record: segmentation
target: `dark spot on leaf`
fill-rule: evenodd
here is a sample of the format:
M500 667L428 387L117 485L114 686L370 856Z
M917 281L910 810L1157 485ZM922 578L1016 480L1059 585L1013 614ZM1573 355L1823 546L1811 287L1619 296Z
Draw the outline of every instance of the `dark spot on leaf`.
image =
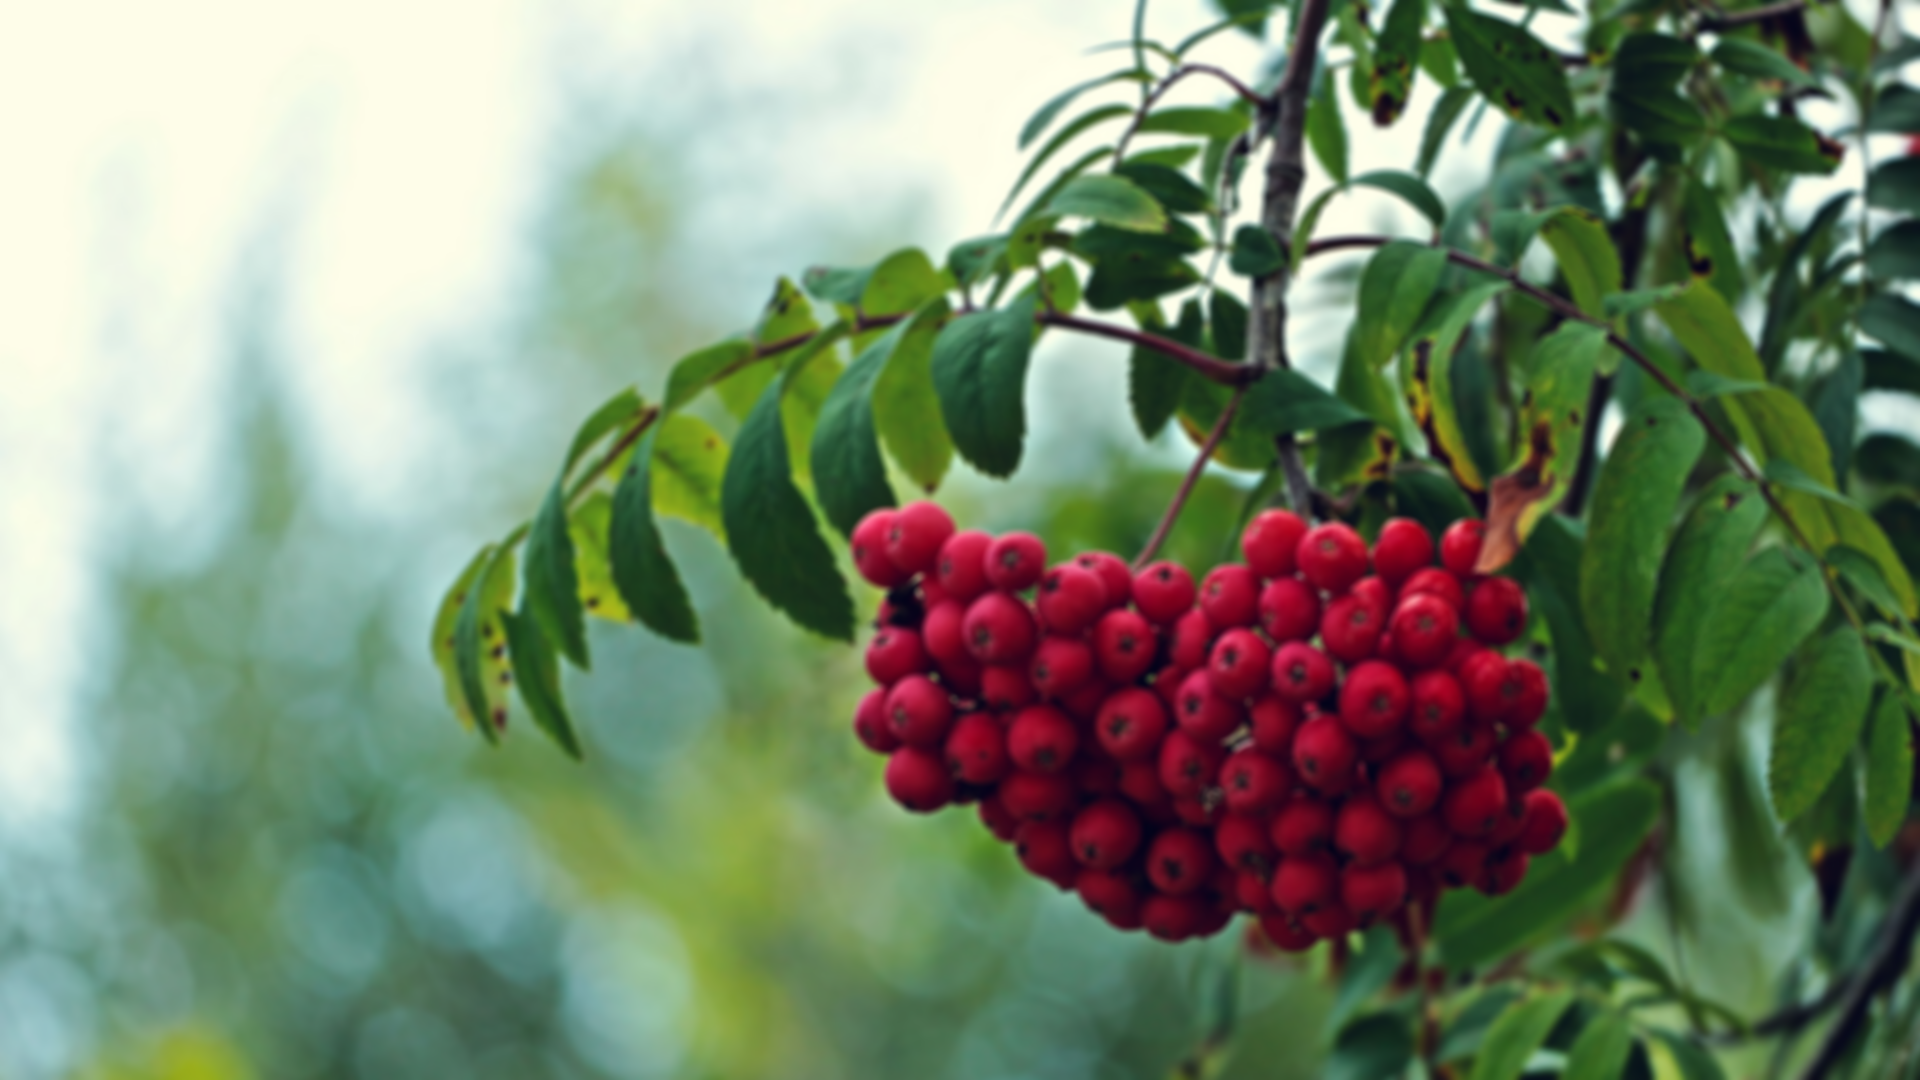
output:
M1533 402L1533 394L1531 389L1527 389L1523 394L1520 405L1523 409L1530 408Z
M1843 144L1836 140L1815 133L1819 154L1837 164L1844 158L1845 148Z
M1628 670L1628 676L1629 680L1636 683L1642 679L1642 671L1637 667L1633 667Z
M1645 426L1649 428L1657 426L1657 422L1656 418L1648 417L1645 422Z
M1570 424L1574 426L1579 426L1582 421L1582 412L1577 408L1569 411L1568 418Z
M1552 107L1548 106L1543 109L1543 113L1550 126L1557 127L1561 126L1563 122L1562 116Z
M1735 492L1729 492L1723 499L1723 509L1730 510L1738 505L1744 497L1741 493Z

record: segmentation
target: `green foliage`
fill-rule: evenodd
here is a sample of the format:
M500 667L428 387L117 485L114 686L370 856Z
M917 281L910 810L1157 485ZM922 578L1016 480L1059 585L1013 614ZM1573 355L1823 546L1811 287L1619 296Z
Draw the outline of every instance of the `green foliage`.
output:
M1766 548L1747 560L1712 600L1695 646L1691 680L1698 709L1707 716L1727 712L1768 679L1805 638L1817 628L1825 616L1830 602L1818 567L1811 559L1780 548Z
M1473 10L1459 3L1446 4L1446 19L1461 63L1478 90L1496 107L1519 119L1548 128L1559 128L1575 117L1572 97L1560 58L1525 28Z
M1517 1080L1525 1070L1529 1058L1544 1040L1573 1000L1572 991L1562 990L1535 995L1515 1001L1501 1013L1488 1030L1476 1059L1470 1080Z
M1798 657L1779 701L1768 774L1773 806L1782 821L1792 822L1810 809L1845 762L1859 736L1870 700L1872 675L1862 639L1849 628L1839 628L1809 643Z
M941 331L931 353L931 373L947 426L960 455L986 475L1006 477L1019 465L1026 428L1024 399L1026 376L1033 343L1033 302L1024 297L1002 310L962 314Z
M614 492L610 525L610 553L613 578L628 608L644 624L666 639L690 643L699 641L698 623L679 573L664 548L654 517L675 471L667 465L676 458L667 447L674 441L675 421L691 418L675 417L641 438ZM713 503L714 519L719 520L717 477Z
M1676 717L1691 723L1700 717L1699 700L1695 690L1695 659L1711 609L1740 568L1767 516L1767 509L1754 486L1738 477L1724 476L1701 493L1664 559L1652 622L1652 650Z

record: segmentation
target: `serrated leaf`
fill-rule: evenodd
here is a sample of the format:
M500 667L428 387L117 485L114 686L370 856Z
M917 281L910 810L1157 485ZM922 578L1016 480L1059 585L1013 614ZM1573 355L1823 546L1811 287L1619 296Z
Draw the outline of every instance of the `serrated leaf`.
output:
M561 474L562 482L571 474L574 467L588 450L611 432L625 425L637 417L644 407L644 401L634 388L628 387L616 393L593 412L579 427L569 448Z
M1171 107L1161 109L1149 114L1140 125L1140 132L1192 135L1207 138L1232 138L1246 131L1250 124L1250 117L1232 109L1200 107Z
M663 409L669 412L678 410L731 371L753 359L755 354L752 344L742 339L730 339L687 355L676 363L669 374Z
M1174 359L1145 346L1133 346L1129 361L1129 403L1137 425L1147 439L1156 438L1179 408L1189 376L1189 369ZM1163 331L1167 337L1198 348L1205 334L1204 316L1198 302L1190 300L1183 305L1180 323ZM1143 329L1161 331L1157 308L1151 308L1150 317L1140 322Z
M1465 87L1453 86L1445 90L1430 112L1423 131L1414 169L1416 174L1424 179L1429 175L1447 136L1460 115L1475 97L1473 91Z
M544 634L576 665L586 670L590 665L572 541L569 531L566 498L561 485L556 479L535 516L526 539L522 608L538 621Z
M1865 252L1865 266L1872 277L1883 281L1920 279L1920 221L1902 220L1879 232Z
M1589 211L1570 206L1558 209L1539 226L1539 235L1553 252L1576 303L1587 314L1596 318L1605 316L1605 298L1622 289L1622 270L1618 255L1603 221Z
M1920 92L1905 84L1895 83L1880 91L1867 118L1866 132L1886 134L1920 134Z
M683 583L660 537L654 514L667 486L664 479L673 472L668 463L687 456L684 443L705 437L685 424L676 427L674 420L706 426L692 417L675 416L643 435L612 497L609 526L609 561L613 581L630 612L658 635L675 641L694 643L699 640L698 623ZM711 453L700 456L703 466L715 463ZM726 463L723 444L719 464Z
M1106 75L1077 84L1062 91L1046 102L1023 125L1018 138L1018 148L1023 150L1042 134L1057 116L1077 98L1089 90L1120 81L1137 81L1147 74L1135 68L1117 70Z
M1792 173L1826 175L1836 170L1844 156L1843 145L1821 135L1796 118L1770 115L1747 115L1732 118L1723 125L1720 133L1744 159L1759 165Z
M1624 1072L1634 1044L1633 1029L1624 1015L1611 1009L1600 1012L1583 1030L1568 1052L1567 1069L1561 1075L1561 1080L1618 1080Z
M743 424L732 450L722 489L722 509L729 547L745 577L773 605L802 626L829 638L852 640L855 613L844 580L803 496L794 484L781 408L785 379L766 390Z
M1518 1080L1535 1050L1539 1048L1574 998L1573 991L1565 989L1534 994L1516 1001L1500 1014L1489 1029L1476 1059L1470 1080Z
M1427 0L1392 0L1375 45L1368 100L1375 124L1384 127L1394 122L1402 112L1410 95L1414 75L1420 56Z
M1338 102L1337 86L1326 70L1322 68L1312 85L1305 122L1305 137L1316 160L1337 185L1345 185L1349 174L1349 158L1347 132Z
M1769 790L1777 814L1783 822L1793 821L1811 808L1844 763L1859 736L1868 708L1873 675L1861 637L1850 627L1840 627L1812 642L1800 653L1779 698L1768 770Z
M823 405L811 441L811 460L817 500L827 520L848 537L870 511L897 505L887 478L874 423L871 388L906 328L904 323L897 325L860 353L833 387Z
M1884 162L1874 167L1868 178L1867 189L1867 203L1874 208L1895 211L1907 214L1920 214L1920 157L1899 157Z
M1008 477L1019 465L1026 427L1024 401L1026 374L1033 341L1033 300L1022 296L1003 309L965 313L945 326L934 343L931 359L931 374L946 425L961 456L988 476Z
M1251 278L1263 277L1278 271L1285 263L1285 256L1271 233L1259 225L1248 223L1240 226L1234 234L1228 266L1234 273Z
M1292 369L1277 369L1268 372L1248 388L1235 425L1269 439L1280 435L1338 427L1354 423L1370 423L1369 418L1307 377Z
M1414 420L1429 439L1429 452L1449 468L1464 487L1471 491L1485 490L1486 482L1471 455L1455 399L1453 383L1453 361L1458 344L1483 304L1509 288L1504 282L1484 282L1436 302L1410 338L1403 356L1401 379Z
M587 614L616 622L630 621L631 614L612 579L609 544L612 500L608 492L594 492L574 512L569 523L569 532L574 546L581 604Z
M1479 91L1496 107L1531 124L1557 130L1575 117L1567 79L1558 55L1521 26L1473 11L1460 3L1448 3L1446 13L1452 42L1462 65Z
M490 545L482 551L484 569L479 573L479 588L469 588L453 626L455 663L468 718L480 718L476 726L490 743L495 742L507 719L507 690L512 680L502 619L513 599L516 561L512 546Z
M1350 185L1372 187L1397 196L1427 218L1437 232L1443 227L1447 214L1445 205L1434 191L1419 177L1411 173L1395 170L1374 170L1353 178Z
M1690 724L1698 720L1700 712L1694 686L1694 657L1709 608L1739 569L1768 515L1766 504L1752 484L1734 475L1719 477L1700 496L1676 536L1663 565L1653 614L1652 651L1677 718Z
M1695 648L1691 681L1701 715L1727 714L1771 676L1800 643L1817 628L1828 610L1829 598L1819 567L1805 556L1779 548L1765 548L1748 560L1711 602Z
M583 759L582 750L565 707L555 649L542 630L539 620L524 609L518 613L502 611L501 615L515 682L536 726L551 738L570 756L577 760Z
M1601 356L1607 349L1606 331L1588 324L1568 321L1537 344L1531 357L1526 392L1522 402L1516 463L1491 483L1486 536L1480 560L1485 573L1499 570L1525 542L1538 522L1562 501L1573 479L1582 448L1582 435L1590 418L1585 415Z
M1877 847L1886 847L1897 834L1906 817L1911 798L1914 752L1910 712L1905 694L1896 686L1884 691L1872 718L1869 734L1863 814L1870 838Z
M1546 623L1551 641L1548 669L1552 688L1551 700L1570 730L1583 734L1602 731L1617 717L1626 698L1626 684L1601 671L1595 662L1595 654L1579 608L1579 570L1585 542L1561 517L1549 515L1540 521L1511 565L1515 574L1525 584L1534 609Z
M1066 166L1044 187L1033 198L1020 213L1017 220L1024 221L1033 217L1046 215L1059 216L1050 207L1052 200L1085 174L1090 168L1113 155L1113 146L1102 146L1089 151Z
M651 506L655 513L683 520L700 527L724 541L725 533L720 507L720 494L728 458L728 445L718 432L703 420L687 414L674 414L661 421L651 441Z
M472 726L475 720L462 680L456 629L467 595L475 587L488 563L492 548L486 547L478 551L459 575L441 600L431 629L430 652L443 681L443 691L449 707L463 723ZM484 692L477 696L484 701ZM484 677L479 681L484 688Z
M1593 491L1588 536L1580 574L1581 606L1595 649L1615 676L1637 680L1638 669L1649 648L1654 601L1669 525L1687 477L1705 445L1705 432L1680 400L1668 397L1649 398L1629 415L1603 465Z
M935 491L952 463L954 448L944 420L931 373L931 360L935 339L949 311L946 301L937 298L912 319L872 387L875 426L883 446L902 471L925 491Z
M1710 54L1713 61L1727 71L1753 78L1770 79L1808 88L1818 88L1819 81L1780 53L1758 42L1723 36Z
M1047 201L1046 212L1051 215L1084 217L1118 227L1148 232L1164 230L1168 222L1165 211L1146 191L1124 177L1104 174L1075 177Z
M918 248L909 247L892 252L873 268L858 298L859 313L868 318L883 318L911 312L945 291L946 283L927 255Z
M996 217L1002 215L1042 167L1075 138L1086 131L1100 124L1133 114L1133 107L1119 104L1112 104L1094 108L1076 117L1062 128L1038 151L1030 158L996 212Z

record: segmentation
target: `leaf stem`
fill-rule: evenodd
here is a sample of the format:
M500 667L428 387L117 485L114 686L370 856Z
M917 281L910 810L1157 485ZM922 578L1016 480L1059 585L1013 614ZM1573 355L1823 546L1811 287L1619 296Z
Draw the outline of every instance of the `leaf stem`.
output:
M1206 466L1213 456L1235 417L1245 390L1244 385L1234 391L1198 451L1197 455L1154 531L1134 561L1133 568L1137 571L1149 564L1166 539Z
M1170 71L1146 94L1127 127L1116 141L1113 158L1116 166L1123 162L1128 144L1147 118L1150 111L1172 86L1191 75L1208 75L1226 84L1240 98L1258 108L1265 106L1266 100L1231 73L1222 68L1207 64L1181 64Z
M1253 366L1232 363L1167 338L1129 327L1050 311L1036 312L1036 323L1123 341L1153 350L1182 363L1209 380L1230 387L1243 387L1257 380L1262 372Z

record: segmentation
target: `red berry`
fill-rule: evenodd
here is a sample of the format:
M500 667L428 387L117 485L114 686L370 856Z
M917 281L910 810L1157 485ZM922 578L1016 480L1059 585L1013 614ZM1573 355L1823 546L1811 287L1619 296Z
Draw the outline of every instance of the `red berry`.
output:
M864 695L856 708L853 725L857 737L868 749L881 754L889 754L900 747L901 743L888 724L885 703L887 691L881 688L875 688Z
M1428 595L1437 598L1458 613L1464 605L1465 592L1460 580L1447 570L1430 567L1415 571L1400 588L1400 598L1402 602L1415 595Z
M1176 729L1167 734L1160 747L1159 759L1159 778L1166 791L1175 798L1199 796L1215 779L1223 754L1219 746L1195 739L1182 730Z
M1338 881L1336 867L1332 860L1323 854L1303 855L1282 858L1271 877L1271 893L1275 904L1283 910L1297 917L1304 917L1319 911L1336 899Z
M910 580L911 573L898 567L887 555L886 543L896 512L888 507L870 512L856 526L850 536L852 560L861 576L871 584L881 588L893 588Z
M1489 846L1497 851L1505 848L1517 839L1524 830L1526 822L1526 811L1524 798L1516 796L1511 798L1505 803L1495 824L1484 839Z
M1094 653L1091 646L1081 639L1049 636L1043 639L1035 651L1029 669L1030 678L1036 691L1044 697L1061 699L1084 686L1094 676Z
M1070 834L1073 856L1084 866L1101 870L1113 870L1125 864L1139 847L1142 837L1142 826L1136 813L1122 799L1104 798L1085 806L1073 819Z
M1154 808L1167 809L1171 798L1159 780L1157 756L1151 760L1135 760L1124 763L1121 769L1118 786L1120 793L1152 819Z
M985 570L985 560L992 538L983 531L969 530L955 533L943 544L935 565L935 579L946 597L964 605L977 598L990 587Z
M945 509L930 501L917 501L902 508L895 513L885 534L885 553L895 566L909 575L927 573L935 570L944 543L955 534L955 522Z
M884 775L885 785L892 798L907 810L918 813L930 813L947 805L954 796L954 783L939 752L921 747L906 746L890 754Z
M1304 952L1319 941L1318 937L1285 914L1263 916L1259 921L1260 930L1273 945L1284 952L1295 953Z
M1449 788L1441 805L1447 825L1457 836L1473 839L1486 836L1495 827L1509 799L1504 780L1496 769L1483 768Z
M1444 670L1420 672L1410 682L1410 705L1407 727L1417 738L1429 743L1444 739L1456 732L1464 721L1466 709L1464 693L1457 679Z
M1403 905L1407 897L1408 881L1404 867L1398 862L1391 861L1372 866L1350 865L1341 872L1340 895L1342 903L1359 925L1366 926L1395 912Z
M1342 939L1356 928L1356 922L1352 914L1342 905L1337 902L1330 902L1317 911L1301 918L1302 925L1323 939Z
M1270 678L1270 649L1252 630L1237 628L1228 630L1217 638L1210 655L1207 672L1215 692L1224 698L1240 701L1253 697L1264 689Z
M1003 842L1012 842L1020 821L1007 810L999 794L996 792L980 800L978 810L982 822L995 838Z
M920 629L923 647L940 667L977 665L976 661L966 645L963 629L965 606L955 601L948 600L929 606Z
M1034 875L1050 881L1063 889L1070 888L1077 878L1080 868L1076 862L1066 826L1062 822L1046 820L1027 820L1020 824L1014 838L1016 854L1024 867Z
M1118 791L1120 772L1120 764L1108 757L1089 754L1079 754L1068 771L1077 791L1084 795L1105 795Z
M1485 533L1484 523L1477 519L1462 519L1453 523L1443 534L1440 545L1440 557L1443 566L1454 575L1464 578L1474 575Z
M1392 858L1398 851L1402 837L1402 824L1368 794L1357 794L1345 801L1336 813L1334 827L1334 844L1336 849L1358 865L1367 866L1376 865Z
M1374 547L1373 562L1376 572L1389 584L1397 587L1417 571L1433 564L1435 548L1432 538L1424 526L1409 518L1393 518L1383 524Z
M1526 875L1530 860L1525 851L1511 850L1487 861L1484 880L1480 884L1481 891L1490 896L1500 896L1510 892L1519 885Z
M1127 877L1102 870L1082 869L1076 878L1074 887L1088 907L1105 918L1110 923L1122 929L1136 928L1140 925L1141 893Z
M1150 624L1137 612L1117 608L1102 615L1095 626L1093 638L1095 659L1103 676L1113 683L1123 684L1133 683L1151 669L1158 647L1157 635Z
M1458 888L1470 886L1480 879L1484 873L1490 851L1486 844L1475 841L1455 839L1438 863L1440 879L1449 887Z
M1337 598L1328 605L1323 615L1320 629L1324 650L1335 659L1347 664L1355 664L1374 655L1385 621L1384 614L1359 597L1349 594Z
M953 718L952 704L945 690L920 674L902 678L886 693L885 708L888 726L903 744L929 748L942 746Z
M1049 774L1056 773L1066 768L1078 750L1079 732L1071 719L1059 709L1045 705L1034 705L1021 710L1015 717L1007 732L1007 745L1009 756L1017 767L1027 772Z
M1049 632L1065 636L1078 635L1089 627L1107 609L1106 588L1096 573L1070 563L1053 567L1041 578L1035 597L1035 607L1042 623Z
M1351 782L1353 770L1358 758L1358 748L1350 734L1338 720L1330 716L1318 716L1303 723L1296 733L1293 748L1293 761L1302 781L1322 793L1335 794L1344 791Z
M1482 578L1467 597L1464 613L1469 632L1481 642L1497 647L1516 641L1525 630L1528 619L1528 606L1524 589L1510 577Z
M1303 536L1296 550L1296 558L1300 573L1307 582L1324 591L1335 594L1344 593L1368 571L1368 552L1364 541L1351 527L1334 521L1315 527Z
M1215 847L1222 861L1234 870L1258 875L1263 879L1270 873L1277 855L1268 835L1268 829L1264 820L1229 812L1219 821L1214 834Z
M930 660L923 646L920 635L912 630L884 625L871 640L865 655L866 670L876 684L889 686L910 675L925 673L931 669Z
M1142 905L1141 918L1146 931L1157 939L1171 943L1188 940L1198 934L1206 920L1206 909L1200 900L1189 896L1177 896L1157 893L1148 897Z
M1146 870L1150 881L1160 892L1171 895L1183 895L1198 890L1213 874L1216 864L1212 847L1199 831L1186 828L1169 828L1155 836L1146 854Z
M1215 801L1209 801L1202 795L1171 797L1169 805L1177 819L1191 826L1205 830L1213 828L1221 817L1220 804Z
M1322 607L1318 592L1297 578L1288 576L1274 579L1264 586L1259 598L1259 613L1261 626L1275 643L1307 640L1318 630L1321 621Z
M1526 817L1525 825L1515 844L1530 855L1543 855L1557 847L1568 829L1568 815L1565 805L1557 794L1543 789L1528 792L1524 801Z
M1220 769L1219 780L1228 813L1252 816L1264 815L1280 805L1292 791L1292 777L1288 767L1256 749L1238 750L1230 755Z
M1111 552L1093 551L1076 555L1072 561L1076 566L1094 573L1103 585L1106 607L1117 608L1127 605L1131 598L1133 574L1127 562Z
M1552 747L1546 737L1536 730L1526 729L1512 732L1499 749L1498 758L1499 768L1512 794L1518 795L1528 793L1541 786L1547 780L1552 768Z
M1378 739L1401 731L1410 703L1410 692L1407 682L1398 669L1384 661L1368 660L1352 668L1340 692L1340 719L1360 739Z
M1160 698L1151 691L1134 687L1117 691L1103 704L1095 720L1095 734L1102 748L1115 759L1123 762L1147 759L1156 753L1167 729L1167 711Z
M1037 537L1026 532L1012 532L993 539L987 550L984 565L987 579L994 588L1007 592L1019 592L1036 585L1045 570L1046 554L1044 543Z
M977 598L969 607L963 621L963 633L967 646L976 659L986 664L1023 664L1032 654L1037 632L1031 612L1021 601L1004 593L992 592Z
M1360 602L1369 612L1375 625L1383 630L1393 607L1393 592L1380 577L1370 575L1355 583L1346 595Z
M1132 600L1140 614L1155 624L1169 624L1191 609L1197 597L1197 591L1191 575L1182 565L1168 561L1160 561L1147 566L1132 582Z
M1439 813L1430 812L1405 823L1399 857L1406 865L1418 867L1432 865L1444 856L1454 841L1453 836Z
M1300 722L1300 713L1298 705L1268 694L1260 698L1249 708L1249 719L1253 744L1259 749L1284 761L1290 760L1294 734Z
M1398 731L1387 735L1365 739L1357 739L1360 751L1360 761L1367 765L1380 765L1396 756L1410 744L1404 731Z
M1319 702L1334 688L1335 674L1331 660L1319 650L1300 642L1288 642L1275 650L1271 663L1271 683L1275 694L1284 699L1298 703Z
M1505 718L1508 725L1514 728L1530 728L1539 721L1544 714L1549 698L1548 681L1543 670L1534 662L1523 658L1511 662L1508 671L1508 685L1513 688L1510 699L1510 707Z
M1179 727L1194 739L1216 745L1238 727L1244 719L1243 709L1236 702L1221 696L1214 689L1210 674L1205 671L1194 671L1183 680L1176 699L1174 718Z
M1279 908L1273 903L1268 883L1269 873L1263 872L1241 871L1235 875L1235 886L1232 899L1239 909L1261 916L1277 915Z
M1256 516L1243 533L1240 545L1247 565L1259 578L1277 578L1294 573L1296 566L1296 551L1301 540L1308 532L1308 524L1296 514L1285 510L1267 510Z
M1060 705L1068 715L1083 724L1091 724L1114 688L1096 675L1082 683L1079 687L1059 698Z
M996 712L1010 712L1024 707L1037 700L1037 693L1025 668L1017 665L988 665L982 669L980 679L980 701L989 709Z
M1461 725L1453 734L1440 740L1427 743L1446 778L1451 781L1472 775L1486 766L1495 749L1496 739L1492 726L1481 724Z
M1259 584L1253 573L1243 564L1227 563L1216 567L1205 576L1199 591L1199 603L1210 625L1217 628L1254 626L1258 616Z
M1043 774L1024 771L1014 771L1007 775L997 791L1007 811L1020 820L1055 818L1065 813L1074 805L1076 793L1072 779L1064 774Z
M1302 856L1328 851L1332 844L1335 812L1330 805L1316 798L1307 797L1290 800L1273 819L1270 829L1270 838L1278 851L1289 856Z
M946 739L944 756L951 773L961 781L970 784L995 784L1005 776L1010 766L1006 745L1006 736L1000 724L990 714L973 713L962 717L954 724Z
M1463 661L1457 673L1464 692L1469 714L1476 723L1493 724L1506 720L1518 691L1517 681L1511 677L1510 664L1504 657L1489 650L1472 655Z
M1416 594L1402 600L1393 615L1390 626L1396 649L1402 661L1415 668L1431 668L1442 664L1452 653L1458 639L1459 623L1457 613L1440 598L1429 594Z
M1394 816L1405 819L1418 817L1427 813L1440 799L1443 783L1441 770L1431 755L1423 750L1405 750L1386 763L1379 771L1375 789L1381 805Z

